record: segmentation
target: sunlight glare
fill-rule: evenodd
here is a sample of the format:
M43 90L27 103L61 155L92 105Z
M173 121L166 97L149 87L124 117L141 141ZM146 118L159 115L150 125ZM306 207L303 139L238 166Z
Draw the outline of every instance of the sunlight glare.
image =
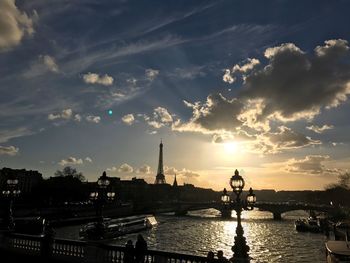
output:
M231 154L236 153L238 149L237 144L238 143L232 142L226 142L228 143L224 143L224 149L226 153Z

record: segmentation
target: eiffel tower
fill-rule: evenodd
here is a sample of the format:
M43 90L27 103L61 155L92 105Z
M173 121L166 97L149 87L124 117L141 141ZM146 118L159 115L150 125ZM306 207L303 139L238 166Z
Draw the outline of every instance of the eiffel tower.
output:
M165 175L164 176L163 161L163 145L162 140L159 146L160 150L159 151L159 157L158 168L156 177L155 182L155 184L166 184Z

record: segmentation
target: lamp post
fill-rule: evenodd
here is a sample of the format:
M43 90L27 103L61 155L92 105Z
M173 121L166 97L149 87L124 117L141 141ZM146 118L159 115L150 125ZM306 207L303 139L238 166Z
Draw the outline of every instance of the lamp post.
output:
M18 188L18 179L12 174L11 173L6 181L6 189L2 191L3 196L7 198L8 200L8 212L7 216L6 221L7 226L10 231L14 230L15 225L13 217L13 202L15 197L19 196L21 192Z
M222 209L221 208L222 217L226 218L230 218L231 216L231 199L228 193L227 192L226 188L224 188L223 193L221 197Z
M235 241L234 245L232 246L233 256L233 262L250 262L249 251L249 247L246 243L246 239L244 236L244 231L241 222L241 214L243 210L253 210L256 201L256 197L251 187L249 190L249 192L245 199L241 199L241 194L243 189L245 185L245 182L242 176L240 176L238 170L236 169L234 174L230 180L230 185L232 189L235 196L232 197L232 202L225 188L223 194L221 198L223 205L226 205L227 207L235 210L237 215L237 223ZM230 211L228 208L226 211Z
M96 211L97 222L96 225L97 229L102 231L103 229L103 208L106 203L115 199L115 192L113 192L107 191L107 187L110 185L110 181L107 176L105 170L98 180L97 183L98 187L97 190L90 193L90 199L95 203Z

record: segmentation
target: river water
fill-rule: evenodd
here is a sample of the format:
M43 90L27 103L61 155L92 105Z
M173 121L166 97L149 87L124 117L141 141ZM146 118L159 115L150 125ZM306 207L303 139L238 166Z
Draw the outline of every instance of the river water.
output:
M325 236L321 234L307 233L297 232L294 227L294 220L300 217L307 217L306 213L302 211L297 211L286 213L281 221L274 221L270 212L254 211L244 211L242 215L242 223L248 245L250 246L250 255L253 259L252 262L305 262L312 263L325 262L325 250L324 248ZM151 229L141 232L147 242L150 249L154 249L182 253L206 256L208 251L212 251L223 250L225 256L229 259L232 255L231 248L234 242L236 223L235 216L231 219L221 219L218 211L213 209L207 209L194 212L190 212L187 216L161 215L156 216L159 225ZM73 239L78 239L78 234L80 226L71 226L56 229L57 237ZM124 245L128 239L135 241L137 234L131 234L109 241L113 244Z

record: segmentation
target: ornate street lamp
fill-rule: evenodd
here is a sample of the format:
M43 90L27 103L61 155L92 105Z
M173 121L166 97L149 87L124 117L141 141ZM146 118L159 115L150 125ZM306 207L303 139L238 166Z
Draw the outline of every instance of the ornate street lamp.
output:
M223 193L221 197L221 200L224 205L229 204L231 200L230 201L230 197L227 193L226 187L225 189L224 187Z
M244 235L244 231L241 222L241 214L243 210L253 210L256 201L256 197L251 187L249 190L249 192L245 200L242 200L240 197L243 189L245 185L245 182L242 176L240 176L238 170L236 169L234 174L230 180L230 185L232 189L235 196L232 197L232 203L225 188L221 199L223 204L236 211L237 217L237 223L235 241L234 245L232 246L232 250L234 253L233 258L233 262L250 262L249 251L249 247L246 242Z
M227 192L226 188L224 188L223 193L221 197L221 202L222 206L221 210L221 214L223 218L231 218L231 200L230 196Z
M8 198L9 202L8 204L7 225L7 226L10 231L14 230L15 225L13 217L13 202L15 197L19 196L21 192L18 188L18 179L12 174L11 173L6 181L6 189L2 191L3 196L7 198Z
M102 175L98 180L97 182L99 187L102 189L108 188L107 187L110 183L110 182L107 176L105 170Z
M103 227L103 208L106 203L115 199L115 193L113 192L107 192L107 187L110 185L110 181L107 176L105 170L102 175L98 180L97 182L98 186L97 190L90 193L90 200L91 200L95 203L96 209L96 214L97 220L96 227L100 230L102 231Z

